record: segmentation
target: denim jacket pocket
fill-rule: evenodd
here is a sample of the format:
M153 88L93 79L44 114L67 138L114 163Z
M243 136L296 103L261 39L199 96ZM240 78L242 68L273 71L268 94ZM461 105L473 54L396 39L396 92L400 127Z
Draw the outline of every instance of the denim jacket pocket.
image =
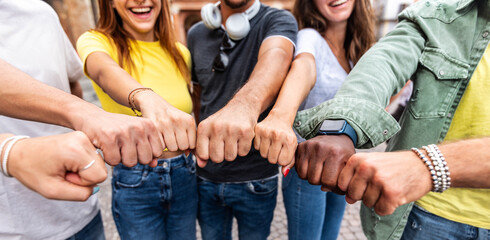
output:
M408 105L408 109L415 119L428 118L436 118L445 117L457 93L459 86L464 79L468 78L468 74L469 64L454 58L445 53L442 49L429 47L425 47L419 60L420 66L417 72L413 77L414 83L414 89Z
M114 173L113 177L115 178L115 184L121 187L130 188L136 188L141 186L144 182L147 177L148 173L148 169L146 167L142 168L138 167L138 168L118 167L114 168Z
M254 194L263 195L275 192L278 186L278 177L276 176L268 179L266 179L254 181L247 183L248 190L252 193Z

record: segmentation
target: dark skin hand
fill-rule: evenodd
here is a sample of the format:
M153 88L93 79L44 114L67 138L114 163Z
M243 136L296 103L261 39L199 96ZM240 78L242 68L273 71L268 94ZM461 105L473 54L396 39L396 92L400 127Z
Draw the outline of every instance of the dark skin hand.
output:
M337 185L339 176L349 158L355 153L355 149L351 139L346 135L320 135L299 144L296 151L296 170L300 178L307 180L310 184L317 185L322 185L322 190L344 195L346 193L339 189Z

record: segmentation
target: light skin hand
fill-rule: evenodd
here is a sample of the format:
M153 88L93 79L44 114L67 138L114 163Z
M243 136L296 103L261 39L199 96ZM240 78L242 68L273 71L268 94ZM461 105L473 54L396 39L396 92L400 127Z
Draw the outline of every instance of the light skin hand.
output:
M96 153L95 148L85 134L81 132L72 132L66 134L35 138L25 139L20 141L15 144L9 156L8 167L9 173L29 188L39 193L43 196L49 199L67 200L74 201L86 201L91 195L95 185L104 181L107 176L107 170L101 157ZM93 160L95 160L94 164L86 170L80 171Z
M255 131L254 148L260 151L262 157L267 158L269 162L274 164L279 163L283 168L283 174L286 175L289 170L294 164L294 156L297 145L297 138L292 129L292 125L298 108L314 85L316 80L316 68L314 56L306 52L295 57L290 70L282 86L272 110L266 118L256 126Z
M410 151L404 151L402 152L380 153L357 153L350 158L340 175L338 184L340 189L347 192L346 197L347 202L352 203L361 200L368 207L374 207L374 210L380 215L387 215L393 213L396 208L402 205L418 199L430 191L432 187L432 183L428 169L418 156Z
M266 119L256 125L255 130L254 146L256 150L259 150L262 157L267 159L272 164L278 164L287 167L294 164L295 151L297 146L297 139L291 125L274 117L272 111Z
M351 139L346 135L320 135L299 144L296 153L296 170L300 178L308 180L309 183L315 185L322 185L322 190L334 192L340 194L345 194L345 192L339 189L337 185L338 181L338 177L345 165L347 161L355 152L354 146Z
M240 104L236 105L232 103L206 119L199 124L197 132L197 136L196 154L199 159L198 163L200 167L205 167L206 160L210 159L214 162L219 163L224 160L233 161L237 155L242 156L247 155L250 149L254 135L254 128L256 124L257 118L253 117L256 114L250 114L251 111L246 104Z
M194 149L196 140L196 126L194 118L190 115L172 106L157 94L151 91L143 91L145 92L140 92L134 97L135 103L141 111L143 117L150 119L155 125L163 137L165 145L169 151L185 150Z
M77 113L80 125L76 125L75 129L84 132L91 140L94 146L101 149L104 153L105 161L112 166L122 163L126 166L131 167L135 166L138 162L142 164L148 164L153 167L157 165L156 158L162 154L163 145L160 134L154 124L148 119L141 118L118 114L109 113L100 109L99 114L85 114Z

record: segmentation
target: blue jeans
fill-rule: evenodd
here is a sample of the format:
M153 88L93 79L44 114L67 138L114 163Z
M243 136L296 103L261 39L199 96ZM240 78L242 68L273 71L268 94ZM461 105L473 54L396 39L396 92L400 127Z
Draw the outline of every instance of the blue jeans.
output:
M322 192L320 186L312 185L305 180L299 178L293 167L287 177L283 177L283 196L288 222L288 232L289 240L297 240L302 239L315 240L320 239L325 240L330 239L335 240L338 236L346 204L345 197L331 192L328 193Z
M104 229L102 221L101 212L99 211L97 215L81 230L74 235L66 239L69 240L89 240L87 239L94 240L105 240Z
M196 226L197 204L198 197L195 170L195 162L191 154L187 158L183 155L172 158L158 160L158 166L154 168L144 165L138 165L132 168L125 167L121 164L114 167L112 183L112 211L116 226L120 235L121 239L136 239L140 240L147 239L196 239Z
M461 239L472 240L490 240L490 230L476 227L465 224L452 221L435 215L416 205L415 204L409 216L408 221L401 239L404 240L411 240L415 239L420 240L426 240L442 239L457 240Z
M239 236L239 240L266 240L270 232L270 228L276 203L278 180L277 175L266 179L235 183L220 183L214 182L198 177L199 201L199 207L198 218L202 233L203 240L232 240L232 220L234 216L237 220Z

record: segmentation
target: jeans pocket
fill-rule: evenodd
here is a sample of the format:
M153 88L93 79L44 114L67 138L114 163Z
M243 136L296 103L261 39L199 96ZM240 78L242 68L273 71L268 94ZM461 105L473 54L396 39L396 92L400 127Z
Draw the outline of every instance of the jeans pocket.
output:
M248 183L247 184L248 189L251 193L256 194L263 195L275 192L278 186L278 177L276 176L271 178L262 180L252 181Z
M148 172L147 168L133 168L121 167L117 166L114 168L114 172L113 176L115 179L115 184L118 186L128 188L136 188L141 186L144 182L148 173Z

